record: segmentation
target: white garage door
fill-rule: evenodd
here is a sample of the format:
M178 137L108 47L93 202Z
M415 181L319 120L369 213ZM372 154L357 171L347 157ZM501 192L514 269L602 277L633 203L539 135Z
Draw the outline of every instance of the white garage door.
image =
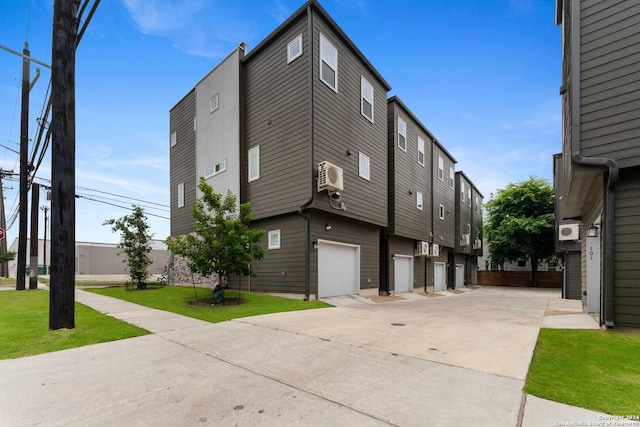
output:
M445 263L435 262L434 265L434 291L446 291L446 284L445 275L446 267Z
M394 288L396 293L412 292L412 278L413 274L412 271L413 257L411 256L394 255Z
M464 264L456 264L456 269L455 273L456 275L455 282L455 286L456 288L460 288L464 287L465 273L465 271Z
M359 293L360 274L360 250L359 246L351 245L328 241L318 240L318 297L324 297L346 295L353 295Z

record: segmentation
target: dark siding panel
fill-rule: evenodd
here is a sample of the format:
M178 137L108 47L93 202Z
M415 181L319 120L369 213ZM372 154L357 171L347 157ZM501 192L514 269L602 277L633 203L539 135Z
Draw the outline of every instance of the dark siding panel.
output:
M449 183L449 168L455 165L452 159L436 144L433 145L433 174L433 183L434 199L433 204L434 226L434 232L433 243L451 248L455 248L455 199L456 195L455 188L451 189ZM438 179L438 156L442 156L444 163L444 176L442 181ZM445 210L445 220L439 219L439 205L443 203Z
M467 254L470 254L473 242L471 240L469 245L462 247L460 243L463 234L467 234L467 224L471 224L472 220L472 215L471 208L468 204L468 190L471 186L470 182L460 173L456 173L456 190L455 211L456 223L455 236L456 252ZM461 200L462 184L464 184L464 201Z
M171 213L170 232L171 236L193 232L195 221L191 212L191 207L195 204L197 179L196 174L195 145L196 132L193 127L193 123L195 115L195 88L185 96L170 112L170 134L176 131L177 141L175 146L170 148L170 205ZM177 208L177 188L180 183L184 183L185 191L184 207Z
M273 40L272 44L245 63L245 113L244 118L245 144L240 156L244 165L242 180L244 187L243 201L250 200L257 219L294 211L309 198L311 172L309 168L309 118L308 75L309 39L306 29L306 17L302 18ZM260 179L247 183L247 151L258 145L260 146ZM302 32L303 38L303 55L287 65L287 44Z
M638 98L638 85L640 75L640 3L617 0L605 2L581 2L581 83L581 142L584 156L601 156L617 159L620 167L628 167L640 164L640 148L635 139L640 129L640 102Z
M614 271L614 302L615 324L621 326L640 326L640 283L638 279L640 275L640 168L637 167L621 171L616 193L615 228Z
M318 15L314 15L314 59L313 76L314 98L314 163L329 161L344 169L344 191L340 192L347 207L347 211L336 211L329 206L327 192L316 193L315 208L378 225L387 226L387 112L386 91L382 85L338 36ZM333 91L319 77L319 37L320 31L338 51L338 92ZM362 115L360 111L361 75L374 86L374 124ZM359 151L370 157L370 182L359 176Z
M581 266L580 251L572 251L565 254L565 290L566 292L564 297L567 299L581 300L582 297L581 292Z

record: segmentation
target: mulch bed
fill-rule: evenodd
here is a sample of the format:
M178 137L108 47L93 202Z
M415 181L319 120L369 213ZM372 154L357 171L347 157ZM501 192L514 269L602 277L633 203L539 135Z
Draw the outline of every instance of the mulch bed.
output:
M234 297L225 297L223 304L215 304L213 298L202 298L189 301L188 305L197 306L222 306L239 305L244 303L244 300L242 298Z

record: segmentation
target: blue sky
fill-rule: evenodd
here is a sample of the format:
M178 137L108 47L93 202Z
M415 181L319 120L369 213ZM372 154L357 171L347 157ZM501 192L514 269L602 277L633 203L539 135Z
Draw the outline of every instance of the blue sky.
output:
M561 76L561 30L554 26L554 0L415 0L320 0L327 11L393 88L388 96L397 95L458 160L457 170L463 170L488 200L490 194L512 182L517 182L535 176L552 180L552 154L561 150L561 105L558 93ZM169 110L234 47L244 40L251 50L302 4L304 0L102 0L76 53L76 184L81 198L76 201L76 237L78 241L115 242L119 239L102 222L128 214L127 210L113 205L129 207L134 203L145 207L154 237L164 239L169 233ZM0 44L20 52L28 40L32 57L50 64L53 0L0 0ZM0 49L0 168L17 172L20 129L21 60L17 56ZM41 66L41 77L31 91L30 139L34 139L51 72ZM18 178L4 181L6 214L9 221L18 206ZM50 177L49 154L38 170L36 182L46 184ZM8 230L9 245L17 236L18 220ZM46 203L45 193L41 192L41 207ZM35 76L36 63L31 66L31 78Z

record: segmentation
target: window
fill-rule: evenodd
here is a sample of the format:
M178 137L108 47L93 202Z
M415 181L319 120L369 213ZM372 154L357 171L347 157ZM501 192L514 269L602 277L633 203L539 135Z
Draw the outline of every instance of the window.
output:
M465 203L465 184L461 179L460 184L460 196L461 202Z
M248 155L248 181L250 182L256 180L260 178L260 154L259 145L249 150Z
M197 121L195 116L193 119L193 130L196 131L197 129Z
M438 156L438 179L442 181L443 181L444 165L443 158L440 156Z
M475 211L476 213L480 213L480 207L479 198L477 195L475 198Z
M334 46L320 33L320 76L322 81L335 91L337 92L338 88L337 84L338 62L338 52Z
M177 134L176 132L172 132L170 136L170 146L172 147L176 145L177 143Z
M404 151L406 151L406 123L402 118L398 117L398 147Z
M453 167L451 165L450 168L449 185L451 189L454 189L455 185L455 172Z
M423 210L423 196L422 192L418 192L420 191L416 192L416 205L417 209L422 210Z
M424 166L425 156L425 145L424 140L420 137L418 137L418 163L423 166Z
M374 95L373 86L363 77L361 77L361 114L373 123L374 118L373 113L373 105Z
M367 180L370 180L370 158L364 154L363 153L359 153L359 176Z
M444 205L440 204L439 207L439 219L444 220L445 214L445 210Z
M226 159L219 162L214 165L207 167L205 171L205 178L207 178L218 174L225 171L226 169Z
M273 230L268 232L268 249L280 249L281 247L281 230Z
M467 191L467 202L469 207L471 207L472 201L471 188L468 188Z
M184 183L180 183L177 188L177 202L178 208L184 207L185 202L184 197L185 199L184 188Z
M468 222L466 225L466 234L469 234L470 236L471 232L471 226Z
M217 93L211 97L209 101L210 107L210 113L212 113L218 109L219 105L219 94Z
M292 41L287 45L287 59L288 57L287 63L290 63L302 55L302 34L300 34Z

